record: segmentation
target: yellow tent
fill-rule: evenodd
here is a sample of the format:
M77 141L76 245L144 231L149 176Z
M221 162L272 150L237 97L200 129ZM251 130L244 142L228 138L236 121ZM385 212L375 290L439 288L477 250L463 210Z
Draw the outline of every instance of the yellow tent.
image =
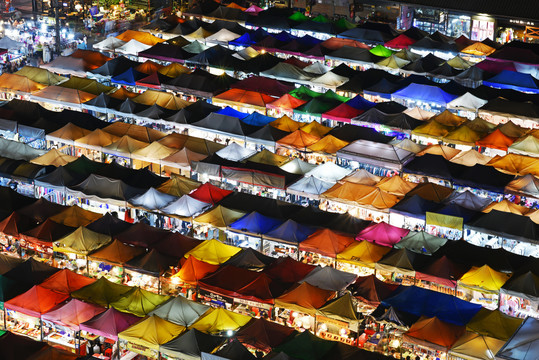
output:
M213 334L228 331L233 331L237 330L249 322L252 319L248 316L232 312L222 308L213 308L195 322L189 327L206 333Z
M448 110L444 110L443 112L431 118L431 120L434 120L443 125L451 127L455 127L459 126L468 121L469 121L467 118L459 116L453 113Z
M64 81L68 80L68 78L53 73L45 69L36 67L29 66L25 66L14 74L18 75L23 76L35 82L46 85L55 85Z
M42 89L46 87L46 85L33 81L22 75L13 74L7 73L3 73L0 77L0 91L7 93L15 93L28 94Z
M494 270L487 265L484 265L480 267L473 267L458 280L458 285L469 288L476 289L479 291L483 291L498 292L500 289L510 277L512 275Z
M170 179L165 182L157 188L160 192L179 197L189 193L199 187L201 183L186 177L178 175L172 175Z
M59 84L59 86L79 90L84 91L91 94L98 95L102 93L107 93L117 88L104 85L95 80L76 76L71 76L68 80Z
M501 211L515 214L520 215L524 215L530 211L530 209L524 206L518 205L513 203L506 199L501 200L503 201L497 202L493 202L485 208L482 212L487 213L493 210Z
M510 153L502 157L497 156L492 159L487 165L493 166L493 167L502 172L507 173L513 175L522 175L531 174L539 177L539 163L538 159L531 157L515 154Z
M463 125L452 131L446 136L441 139L445 142L453 144L458 144L471 146L475 146L475 142L484 136L465 125Z
M46 135L47 140L49 140L64 143L68 142L72 142L77 139L81 138L91 133L91 131L77 126L70 122L61 128L57 130Z
M281 166L290 160L287 156L282 156L274 153L264 148L263 150L248 158L245 160L258 163L275 166Z
M379 245L366 241L361 241L353 244L337 255L337 261L340 262L357 263L358 265L367 267L374 268L376 262L377 262L386 254L391 250L391 248Z
M81 207L74 205L51 217L49 219L57 223L72 227L85 226L93 222L102 217L102 215L88 210L82 209Z
M173 339L185 331L185 327L170 322L153 315L139 322L118 334L121 347L124 343L128 350L156 359L159 358L159 346Z
M308 149L314 152L324 153L329 154L336 154L337 151L349 144L348 142L341 140L331 135L326 135L316 143L308 147Z
M481 154L476 150L472 149L467 151L463 151L452 157L450 161L457 164L468 166L473 166L478 164L483 165L487 164L492 158L488 156Z
M495 355L505 343L504 341L470 332L467 332L456 341L448 352L449 358L455 358L467 360L494 360L496 359Z
M272 122L269 123L269 125L280 130L288 132L292 132L298 130L302 125L302 123L291 119L291 118L285 115L277 119Z
M508 148L508 152L513 153L529 156L535 157L539 157L539 139L533 135L529 135L516 141Z
M191 72L191 69L188 68L178 63L172 62L174 63L172 63L157 70L157 72L161 73L161 74L169 77L174 78L178 77L179 75Z
M455 57L447 61L447 64L451 66L452 68L460 70L465 70L469 68L474 64L466 60L459 56L455 56Z
M447 135L454 128L447 126L443 125L436 121L431 119L425 123L420 125L414 129L411 133L417 136L422 136L436 138L440 138Z
M480 56L487 56L494 52L496 49L493 48L487 45L480 42L477 42L461 50L462 54L463 53Z
M376 63L376 66L381 67L383 67L393 69L399 69L405 66L411 62L409 61L400 57L394 55L394 54Z
M438 155L443 156L446 160L450 160L462 151L445 145L435 144L437 145L429 145L424 149L418 153L417 152L417 156L421 156L427 154Z
M81 226L77 230L53 243L53 249L55 252L72 253L79 255L86 256L90 253L102 247L111 242L112 238L108 235L98 233Z
M65 165L79 158L78 157L65 154L56 149L52 149L43 155L29 161L34 164L42 165L47 166L51 165L56 167Z
M36 101L40 101L57 104L64 105L75 104L79 105L92 99L96 97L96 95L83 91L75 89L60 87L62 86L51 85L33 93L32 93L31 97Z
M476 314L468 323L466 326L468 330L483 335L506 341L513 336L513 335L520 326L524 319L510 316L505 314L498 310L489 310L485 308L481 308Z
M120 87L115 91L108 94L107 95L120 100L124 100L128 98L133 98L139 95L139 93L131 92L127 90L123 87Z
M375 186L391 194L398 196L405 196L406 194L417 186L417 184L403 180L400 176L394 176L390 177L383 178L383 179Z
M192 33L185 35L182 36L189 41L200 40L202 40L209 36L213 34L212 32L206 30L202 27L200 27Z
M357 205L357 200L367 195L376 187L372 186L348 182L343 183L338 183L333 186L322 194L322 197L343 203L347 203L351 205Z
M77 146L94 150L101 151L103 146L104 147L111 144L119 139L119 137L106 132L100 129L96 129L89 134L83 137L78 139L73 143Z
M378 187L373 187L372 191L365 195L359 198L357 201L360 205L380 210L388 209L394 206L400 201L400 197L389 193L383 190Z
M125 123L120 121L117 121L103 128L103 132L104 131L115 136L120 137L127 135L134 139L144 142L148 144L161 139L167 135L160 131L147 127L139 125Z
M111 306L120 311L133 314L140 317L144 317L158 306L168 300L170 296L157 294L140 288L141 287L134 287L126 293L119 299L111 303Z
M165 41L165 40L152 35L147 32L136 31L132 30L128 30L115 37L118 39L123 41L128 42L133 39L134 39L144 44L152 46Z
M317 121L313 121L299 128L305 132L316 136L320 138L324 137L328 132L332 130L332 128L330 127L325 126L321 124Z
M191 104L191 103L173 94L168 92L164 92L153 90L148 90L136 97L132 100L138 103L151 106L151 105L156 104L164 108L171 110L180 110L185 107Z
M225 262L230 258L241 250L240 248L228 245L214 239L210 239L203 242L185 254L185 259L190 255L201 261L203 261L210 264L217 265L221 264Z
M167 147L163 145L158 142L153 142L147 146L132 153L132 158L148 162L158 162L158 160L165 158L170 155L178 151L177 149Z
M109 145L103 148L103 152L110 154L121 156L127 156L131 157L132 153L145 147L149 145L148 143L134 139L127 135L124 135L118 140Z
M212 209L200 215L193 219L193 222L206 225L223 230L226 230L226 227L246 214L245 212L238 211L226 208L220 205L218 205Z

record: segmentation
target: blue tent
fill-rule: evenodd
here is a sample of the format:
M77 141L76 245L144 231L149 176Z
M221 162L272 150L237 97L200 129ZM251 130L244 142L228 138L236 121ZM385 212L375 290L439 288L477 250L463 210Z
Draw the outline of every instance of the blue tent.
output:
M255 211L254 211L239 219L233 223L228 226L232 229L237 230L248 233L255 234L264 234L278 227L283 223L281 220L265 216Z
M323 41L319 39L309 35L305 35L297 40L299 43L307 47L312 47L322 42Z
M276 34L272 34L270 35L279 41L286 43L290 41L300 39L297 37L292 35L285 31L281 31L280 33Z
M395 92L391 95L392 100L397 99L406 99L427 102L435 103L445 107L451 101L459 96L450 94L435 86L425 85L412 83L403 89Z
M367 110L375 106L376 104L367 100L360 95L357 95L357 96L353 98L346 102L346 104L356 109L361 110Z
M511 89L524 92L528 92L539 93L539 80L535 79L532 75L523 73L506 70L504 70L497 75L487 80L483 80L483 84L487 86L504 89Z
M264 238L291 243L293 244L297 244L305 240L309 236L317 230L313 227L300 224L292 220L288 220L282 224L269 232L265 233Z
M397 213L407 217L411 217L421 219L425 219L426 212L432 212L440 207L438 203L424 199L418 195L412 195L414 196L405 198L391 208L389 209L390 213Z
M382 301L382 305L389 307L391 306L398 310L407 312L418 316L435 317L446 322L462 326L466 325L472 318L483 306L471 303L460 299L454 296L413 286L408 287L401 286L395 291L395 295Z
M132 68L131 68L118 75L111 78L111 81L114 83L126 85L135 86L137 81L143 78L148 76L148 75L137 71Z
M249 114L238 111L228 106L216 112L218 114L234 117L238 118L239 119L243 119L250 115Z
M275 118L263 115L257 112L253 112L253 113L241 119L241 121L249 125L258 126L264 126L275 120Z
M255 44L257 41L254 40L251 34L247 33L244 34L238 38L229 42L228 44L230 45L237 46L249 47L251 45Z

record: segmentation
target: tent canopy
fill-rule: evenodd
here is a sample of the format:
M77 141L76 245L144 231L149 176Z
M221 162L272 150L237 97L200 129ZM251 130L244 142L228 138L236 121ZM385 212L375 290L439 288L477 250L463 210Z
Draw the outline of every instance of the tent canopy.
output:
M119 299L111 303L110 305L120 311L130 313L137 316L142 317L146 315L162 303L168 300L170 296L160 295L144 290L138 287L135 287L122 295Z
M179 335L187 329L185 327L170 322L153 315L139 322L118 334L118 338L133 344L149 348L159 352L159 346L168 342Z
M181 296L170 298L167 302L163 303L149 313L149 315L155 315L163 319L182 326L188 327L191 325L210 309L210 307L187 299Z

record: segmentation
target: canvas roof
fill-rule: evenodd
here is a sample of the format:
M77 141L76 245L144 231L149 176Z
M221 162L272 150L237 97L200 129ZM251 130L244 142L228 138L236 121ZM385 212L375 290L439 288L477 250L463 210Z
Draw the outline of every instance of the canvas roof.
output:
M405 236L409 233L409 230L399 228L388 224L384 222L379 222L381 223L374 224L364 229L356 236L356 240L364 240L385 246L392 246L397 243Z
M308 314L314 315L317 309L321 307L329 300L335 296L335 291L324 290L309 284L307 282L303 282L279 297L275 299L275 306Z
M318 253L328 257L335 258L340 253L355 242L353 237L348 236L337 233L329 229L320 229L312 234L299 245L300 250Z
M46 69L35 67L29 66L25 66L21 69L14 73L21 76L24 76L30 80L41 84L48 85L56 85L59 83L67 80L67 78L53 73Z
M125 293L117 300L111 303L110 305L120 311L130 313L137 316L142 317L146 315L162 303L168 300L170 296L156 294L138 287L133 287L132 289Z
M484 265L480 267L473 267L466 273L461 276L459 280L459 284L463 286L478 289L490 291L498 291L505 283L510 277L510 274L499 272L491 268L487 265Z
M500 340L493 338L469 332L466 332L452 347L448 354L468 360L491 360L495 359L494 354L503 346L504 342Z
M422 317L404 334L404 341L409 342L444 351L448 351L453 345L465 332L465 327L447 323L435 317L430 318Z
M215 186L208 182L202 185L190 194L190 196L198 200L213 204L217 203L224 198L232 193L232 191L219 188Z
M1 89L6 92L18 92L28 94L42 89L46 87L46 85L36 82L32 80L25 76L21 75L7 73L3 73L0 77Z
M92 260L105 261L111 263L123 265L135 257L143 253L145 249L138 247L134 247L123 243L118 240L114 240L112 243L98 250L90 255L89 258Z
M383 300L391 295L399 286L395 284L391 284L381 281L374 274L363 277L358 277L356 281L351 286L352 295L362 302L364 302L372 306L377 306Z
M190 251L185 255L186 258L191 255L200 260L212 264L217 265L222 263L226 261L235 254L240 251L240 248L224 244L217 240L211 239L213 240L207 240L202 243Z
M284 342L294 331L294 329L272 322L262 319L253 318L234 335L242 343L247 344L264 351L268 351Z
M312 360L320 360L325 358L335 347L336 343L331 341L322 339L308 331L305 331L300 334L285 342L273 350L287 354L289 359Z
M343 261L353 263L358 263L364 266L374 268L374 264L380 260L381 260L384 255L391 250L390 248L383 246L371 243L367 241L361 241L351 245L342 252L336 255L337 261Z
M118 39L123 41L128 42L133 39L145 44L150 45L154 45L161 42L166 41L163 39L161 39L147 32L137 31L132 30L128 30L115 37Z
M100 248L111 241L111 237L107 235L98 233L84 227L80 227L70 234L54 242L53 247L54 251L66 253L73 253L85 256L94 251Z
M289 257L280 257L267 267L264 271L269 276L280 280L286 283L294 283L299 281L316 268L315 266L303 263L293 259Z
M76 273L70 270L66 269L62 269L51 276L41 283L40 286L61 293L69 295L73 292L94 283L96 280Z
M311 198L318 199L320 195L324 193L334 185L334 182L328 182L317 178L312 176L305 176L294 183L287 187L287 192L294 195L303 196Z
M174 339L160 346L160 352L166 356L179 357L186 359L190 359L201 358L203 353L211 353L221 345L227 338L212 335L201 332L195 329L191 329Z
M212 264L199 260L194 256L188 255L186 261L182 265L180 270L173 276L178 278L182 281L187 283L196 285L200 279L204 278L206 275L215 271L219 268L219 264Z
M103 336L108 339L117 340L118 333L128 328L132 325L140 320L140 318L134 315L127 313L123 313L113 308L109 308L109 309L87 321L80 324L80 329L96 335Z
M506 341L516 332L522 323L523 319L510 316L503 313L497 309L495 310L489 310L483 307L470 321L467 325L467 329L481 335L490 337Z
M203 212L207 209L211 207L211 204L198 200L188 195L184 195L181 197L171 202L165 206L160 209L163 213L170 215L175 216L182 218L187 218L195 216Z
M535 197L539 197L539 179L531 174L526 174L528 175L521 176L514 179L514 180L507 184L505 190L511 192L519 193L530 196Z
M230 311L223 308L213 308L202 316L194 323L189 327L209 334L213 334L231 330L237 330L249 322L251 318L248 316L233 312Z
M182 326L172 323L155 316L150 316L130 327L118 334L118 338L136 344L158 351L160 346L161 345L166 343L184 332L186 328Z
M76 205L75 205L67 208L59 213L48 218L57 223L72 227L85 226L98 219L103 215L87 210L83 209Z
M150 312L149 315L155 315L163 319L182 326L188 327L194 323L198 319L207 312L210 308L209 306L189 300L181 296L173 297Z
M41 101L58 104L63 103L75 104L79 105L92 99L97 96L80 90L74 89L66 88L54 85L52 85L40 90L32 93L31 97L37 101Z
M342 291L348 286L356 280L357 275L342 271L336 269L330 266L328 266L321 268L320 266L308 274L300 283L306 282L307 283L321 289L333 291Z
M46 153L31 160L30 162L34 164L47 166L51 165L56 167L65 165L77 159L77 157L69 155L62 153L56 149L51 149Z
M131 289L131 287L124 285L113 283L103 277L100 278L92 284L71 293L71 297L103 306L109 306L113 302L117 300Z
M26 292L4 303L5 308L25 314L34 317L39 317L67 299L69 298L69 295L61 293L36 285Z
M536 301L539 297L539 277L529 270L528 272L513 275L502 287L500 291L502 293L507 294L529 300L530 301Z
M80 329L79 325L83 322L90 320L95 316L105 311L106 309L100 306L88 303L75 299L71 299L70 301L63 305L61 307L42 315L41 318L44 321L49 321L69 328L76 331Z
M539 321L531 317L527 317L520 327L502 348L498 352L496 356L503 359L510 360L528 360L533 358L537 352L539 344L537 340L537 330L539 327Z

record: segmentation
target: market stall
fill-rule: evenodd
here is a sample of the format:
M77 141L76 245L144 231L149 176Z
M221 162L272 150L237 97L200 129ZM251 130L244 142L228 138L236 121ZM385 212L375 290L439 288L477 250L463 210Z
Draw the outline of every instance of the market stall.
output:
M114 282L119 283L123 282L124 274L124 267L127 262L145 252L143 248L127 245L115 239L113 242L88 256L88 274L93 277L104 277Z

